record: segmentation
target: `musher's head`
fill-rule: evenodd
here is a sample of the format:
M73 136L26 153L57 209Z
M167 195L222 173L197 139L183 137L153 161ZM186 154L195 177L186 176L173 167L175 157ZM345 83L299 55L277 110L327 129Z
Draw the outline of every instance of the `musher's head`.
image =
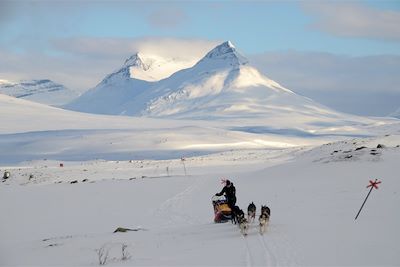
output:
M228 180L226 180L226 186L229 187L230 187L232 183Z

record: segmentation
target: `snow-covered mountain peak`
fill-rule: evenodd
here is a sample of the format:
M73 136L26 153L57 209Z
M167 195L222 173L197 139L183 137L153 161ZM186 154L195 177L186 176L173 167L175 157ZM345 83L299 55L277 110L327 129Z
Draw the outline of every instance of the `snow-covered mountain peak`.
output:
M138 52L127 58L122 66L114 72L106 76L104 80L99 84L104 84L119 83L122 81L133 79L145 81L150 82L154 82L168 77L174 73L180 70L193 66L195 62L192 60L185 60L177 58L167 57L154 54L145 54Z
M234 45L229 41L227 41L217 46L209 52L207 53L206 57L209 58L217 58L223 55L231 53L235 53L236 49Z
M134 66L142 68L144 70L148 70L149 68L150 67L146 64L144 62L142 58L143 58L143 55L139 54L140 53L135 53L135 54L126 59L124 63L123 67L130 67Z
M220 61L221 60L225 61L229 63L234 66L240 65L244 65L248 63L248 59L242 55L237 51L235 47L230 41L227 41L217 46L209 52L206 55L201 61L216 60Z

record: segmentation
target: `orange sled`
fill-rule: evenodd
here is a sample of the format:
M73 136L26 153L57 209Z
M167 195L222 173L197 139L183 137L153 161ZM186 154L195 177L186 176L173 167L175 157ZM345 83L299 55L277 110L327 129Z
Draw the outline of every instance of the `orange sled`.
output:
M228 206L226 198L223 196L213 196L212 198L212 202L214 209L214 222L217 223L221 223L226 222L232 219L232 211L230 207Z

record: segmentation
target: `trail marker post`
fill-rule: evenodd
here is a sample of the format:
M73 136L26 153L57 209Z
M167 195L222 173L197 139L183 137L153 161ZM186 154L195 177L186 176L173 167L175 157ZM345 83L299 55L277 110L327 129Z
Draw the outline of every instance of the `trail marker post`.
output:
M366 197L362 205L355 218L355 220L357 219L367 200L370 194L374 188L377 189L378 189L378 184L379 184L382 182L377 180L379 179L375 179L375 181L369 180L369 184L366 188L371 187L371 188Z
M183 164L185 176L187 176L186 168L185 163L185 159L183 156L181 159L182 164Z

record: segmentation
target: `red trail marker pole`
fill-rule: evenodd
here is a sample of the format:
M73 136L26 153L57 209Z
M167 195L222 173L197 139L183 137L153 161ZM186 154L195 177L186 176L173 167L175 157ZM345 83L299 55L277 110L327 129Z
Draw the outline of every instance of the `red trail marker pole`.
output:
M369 180L369 184L366 188L371 187L371 188L366 197L362 205L355 218L355 220L357 219L367 200L370 194L374 188L377 189L378 189L378 184L382 183L376 179L374 180L376 181Z

